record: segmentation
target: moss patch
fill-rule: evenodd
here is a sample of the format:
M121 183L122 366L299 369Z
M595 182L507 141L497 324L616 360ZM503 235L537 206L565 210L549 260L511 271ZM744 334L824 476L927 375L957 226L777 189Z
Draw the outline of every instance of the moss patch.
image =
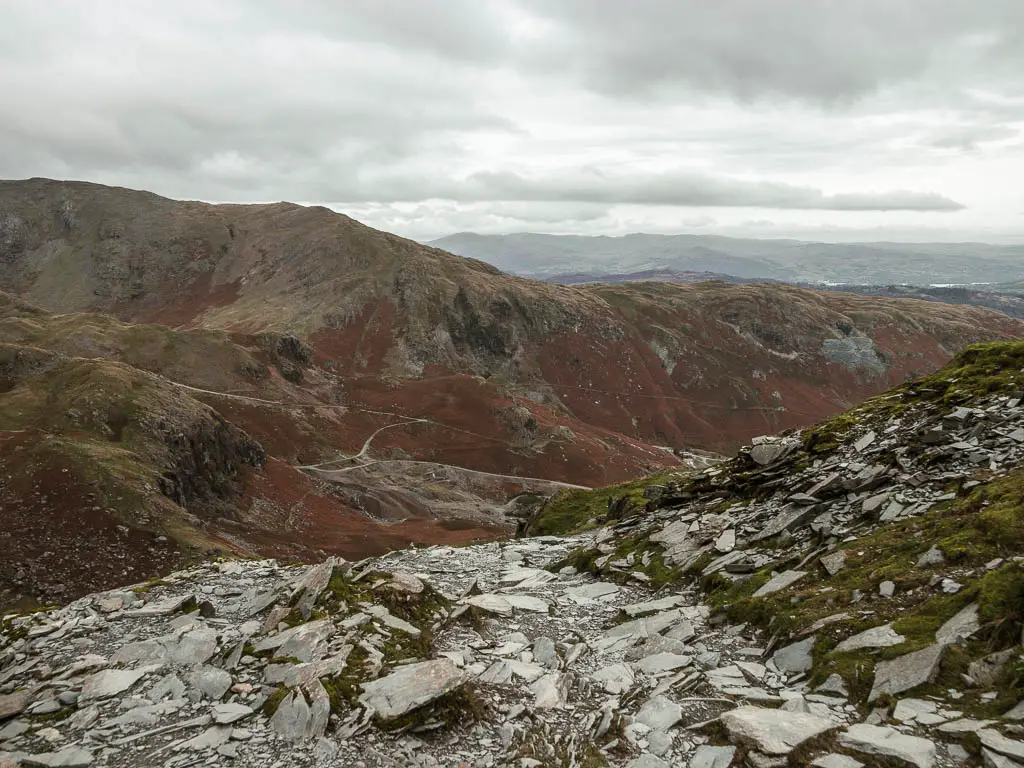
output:
M606 518L610 503L625 496L631 508L641 508L647 503L643 493L646 488L684 479L691 471L684 469L678 469L659 473L633 481L595 489L567 489L558 493L542 507L526 527L526 535L561 535L580 530L591 520L600 521Z

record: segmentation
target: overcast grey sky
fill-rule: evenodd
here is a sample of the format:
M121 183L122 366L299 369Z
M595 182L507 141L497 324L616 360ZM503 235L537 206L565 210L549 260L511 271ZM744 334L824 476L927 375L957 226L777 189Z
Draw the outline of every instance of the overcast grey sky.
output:
M423 240L460 230L620 234L633 231L717 233L845 239L859 238L1024 240L1024 0L281 0L0 0L0 178L73 178L147 189L172 197L237 202L289 200L325 204L381 228Z

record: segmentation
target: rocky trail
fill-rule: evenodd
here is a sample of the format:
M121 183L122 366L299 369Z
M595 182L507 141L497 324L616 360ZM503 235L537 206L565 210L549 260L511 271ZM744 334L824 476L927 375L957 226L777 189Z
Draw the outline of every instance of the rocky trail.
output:
M208 562L156 581L88 596L49 611L3 617L0 633L0 766L256 766L665 768L913 766L923 768L1024 765L1024 347L970 349L945 370L803 432L756 439L733 459L674 482L646 487L643 505L625 498L593 518L580 517L577 531L462 547L413 547L355 563L334 559L306 567L261 560Z

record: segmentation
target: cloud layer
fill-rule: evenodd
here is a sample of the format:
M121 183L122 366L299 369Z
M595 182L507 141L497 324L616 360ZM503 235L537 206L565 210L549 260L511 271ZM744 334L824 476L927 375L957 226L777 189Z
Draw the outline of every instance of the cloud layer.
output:
M44 4L0 0L0 177L53 176L133 186L176 197L242 202L286 199L327 204L417 238L444 235L448 228L601 232L743 227L755 220L782 234L816 228L890 228L1012 237L1021 231L1024 171L1024 4L1011 0L945 0L939 13L933 0L723 0L711 4L700 0L350 0L136 2L55 0Z

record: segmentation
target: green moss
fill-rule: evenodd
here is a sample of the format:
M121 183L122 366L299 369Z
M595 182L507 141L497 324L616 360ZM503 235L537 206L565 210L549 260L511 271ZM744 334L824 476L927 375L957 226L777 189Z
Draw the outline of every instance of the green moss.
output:
M65 720L72 715L76 711L74 707L66 707L57 711L45 714L28 716L30 721L34 724L49 724Z
M979 591L979 618L983 625L984 633L996 647L1005 647L1020 640L1024 618L1024 568L1015 563L1008 563L984 576L981 580Z
M281 704L291 691L291 689L283 685L279 685L275 690L268 698L264 704L261 711L265 716L270 717L274 715Z
M542 507L526 528L527 535L563 535L579 530L591 520L601 521L605 518L611 501L626 495L632 508L643 507L646 503L643 491L649 487L679 480L686 477L691 471L681 468L663 472L633 481L595 489L569 489L559 492Z
M663 551L659 544L650 542L647 537L639 535L622 539L611 553L607 565L598 568L597 561L606 555L595 549L582 549L571 552L566 558L548 566L548 570L555 572L567 566L575 567L578 572L598 575L607 580L625 583L633 581L632 572L644 573L650 581L646 584L654 591L670 584L680 583L683 579L683 569L665 562ZM633 564L627 568L621 569L614 568L609 564L627 558L631 555L635 558Z
M487 708L486 703L471 685L464 685L459 688L422 707L416 709L400 717L389 719L375 718L375 725L385 731L402 731L412 729L426 724L439 722L450 728L459 725L478 722L484 718Z

